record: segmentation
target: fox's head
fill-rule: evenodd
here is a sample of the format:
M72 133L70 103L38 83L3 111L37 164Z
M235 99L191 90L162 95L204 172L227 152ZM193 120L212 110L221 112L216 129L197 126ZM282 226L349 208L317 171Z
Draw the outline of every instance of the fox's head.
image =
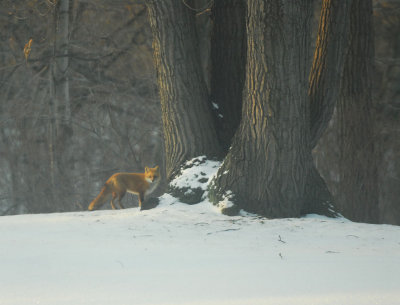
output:
M145 174L146 180L150 183L151 183L159 179L160 177L159 166L157 166L153 168L145 167Z

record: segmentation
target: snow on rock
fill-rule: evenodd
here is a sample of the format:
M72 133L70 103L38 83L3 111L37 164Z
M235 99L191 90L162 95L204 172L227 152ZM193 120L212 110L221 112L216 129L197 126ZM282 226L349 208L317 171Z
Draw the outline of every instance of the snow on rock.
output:
M210 179L216 172L222 162L207 159L206 156L200 156L188 161L183 165L179 173L169 185L168 193L169 193L178 198L182 202L192 204L199 203L203 198Z
M187 187L194 188L201 188L202 190L206 190L209 179L215 174L219 167L221 163L220 161L209 160L204 156L200 156L186 162L182 168L181 172L171 183L174 187L183 188Z

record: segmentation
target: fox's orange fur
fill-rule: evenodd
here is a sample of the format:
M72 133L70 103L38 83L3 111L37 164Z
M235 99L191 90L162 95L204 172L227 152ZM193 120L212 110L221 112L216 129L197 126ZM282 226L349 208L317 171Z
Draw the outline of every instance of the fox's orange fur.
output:
M118 198L118 203L121 209L125 207L121 204L121 199L123 198L126 192L132 193L138 195L139 201L139 208L141 208L145 196L151 193L159 183L160 179L159 167L157 166L154 168L145 167L145 173L117 173L113 175L107 180L100 193L90 204L88 208L89 210L93 210L102 206L105 202L111 198L111 205L112 209L115 209L114 200Z

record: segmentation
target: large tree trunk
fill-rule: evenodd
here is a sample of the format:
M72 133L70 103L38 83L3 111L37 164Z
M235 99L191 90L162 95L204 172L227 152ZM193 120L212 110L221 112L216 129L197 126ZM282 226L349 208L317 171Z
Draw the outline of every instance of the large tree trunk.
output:
M346 48L347 50L347 39L349 24L349 17L350 7L352 0L343 0L339 1L331 0L324 0L322 4L316 47L314 54L313 64L310 74L309 88L310 104L311 145L313 149L325 130L332 116L339 94L339 89L343 70Z
M310 141L308 87L308 60L310 36L311 1L285 1L284 6L282 1L253 0L248 2L247 39L247 67L243 110L241 124L235 136L230 150L210 187L210 199L215 203L227 198L236 205L249 211L272 217L295 217L301 214L304 198L306 181L312 164Z
M184 162L200 155L206 155L210 157L219 156L220 149L210 109L208 105L208 94L205 82L202 75L198 51L196 44L196 37L193 12L181 0L151 1L147 1L153 37L154 60L157 72L158 85L161 103L166 157L166 172L168 181L174 176Z
M242 93L245 77L246 41L246 5L244 0L219 0L214 2L212 10L212 17L213 25L211 39L211 106L213 110L218 138L224 150L227 151L231 143L232 138L240 123L242 108Z
M313 149L326 129L331 118L339 95L339 91L343 70L346 50L348 45L347 40L349 28L349 17L350 7L352 0L334 1L336 0L324 0L322 4L316 44L312 66L310 73L309 82L311 146ZM334 199L314 164L308 176L306 187L306 195L303 210L303 214L312 213L322 214L328 216L338 216L337 209Z
M373 122L371 117L372 103L371 93L372 89L373 61L374 47L372 31L372 0L353 0L350 19L349 50L346 57L344 72L337 111L339 127L339 146L340 154L339 165L340 173L338 191L336 198L344 216L356 221L377 223L379 219L378 202L378 191L376 157L374 148L373 129Z
M299 216L304 213L318 213L330 216L337 216L332 197L323 180L312 162L311 150L328 123L338 94L333 91L338 90L343 66L349 1L341 2L326 0L322 8L317 45L309 82L306 73L309 69L310 22L312 1L279 1L256 0L248 1L247 44L248 49L245 93L241 125L235 136L231 149L210 187L209 197L215 204L226 198L239 207L271 217Z

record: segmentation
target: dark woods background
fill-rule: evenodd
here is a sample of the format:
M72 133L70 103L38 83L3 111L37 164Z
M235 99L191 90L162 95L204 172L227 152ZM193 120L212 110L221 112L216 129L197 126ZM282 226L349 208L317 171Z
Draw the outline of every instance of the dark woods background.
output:
M153 63L151 30L144 1L69 0L2 0L0 6L0 215L84 210L110 175L118 171L143 171L144 166L164 165L160 106ZM371 122L372 136L368 139L374 144L377 167L375 188L379 191L379 222L400 224L400 1L374 1L374 13L375 69L373 79L373 94L371 108ZM345 135L339 117L346 110L338 106L328 129L314 150L314 161L334 196L341 211L347 212L348 207L340 205L343 188L343 167L348 166L344 161L358 156L357 147L353 146L345 150L338 148ZM212 26L210 10L205 9L195 13L204 73L207 74L210 57L210 30ZM196 8L207 8L208 1L190 2ZM319 1L315 1L315 31L319 15ZM127 196L128 206L136 205L135 196ZM367 128L358 121L353 129L361 131ZM31 38L31 46L23 49Z
M147 21L146 7L139 1L1 1L0 12L1 53L0 58L1 113L0 158L0 214L13 214L81 210L86 208L108 176L117 171L143 171L145 166L153 166L161 162L160 116L152 65L151 35ZM33 40L29 57L25 60L23 48L31 37Z

